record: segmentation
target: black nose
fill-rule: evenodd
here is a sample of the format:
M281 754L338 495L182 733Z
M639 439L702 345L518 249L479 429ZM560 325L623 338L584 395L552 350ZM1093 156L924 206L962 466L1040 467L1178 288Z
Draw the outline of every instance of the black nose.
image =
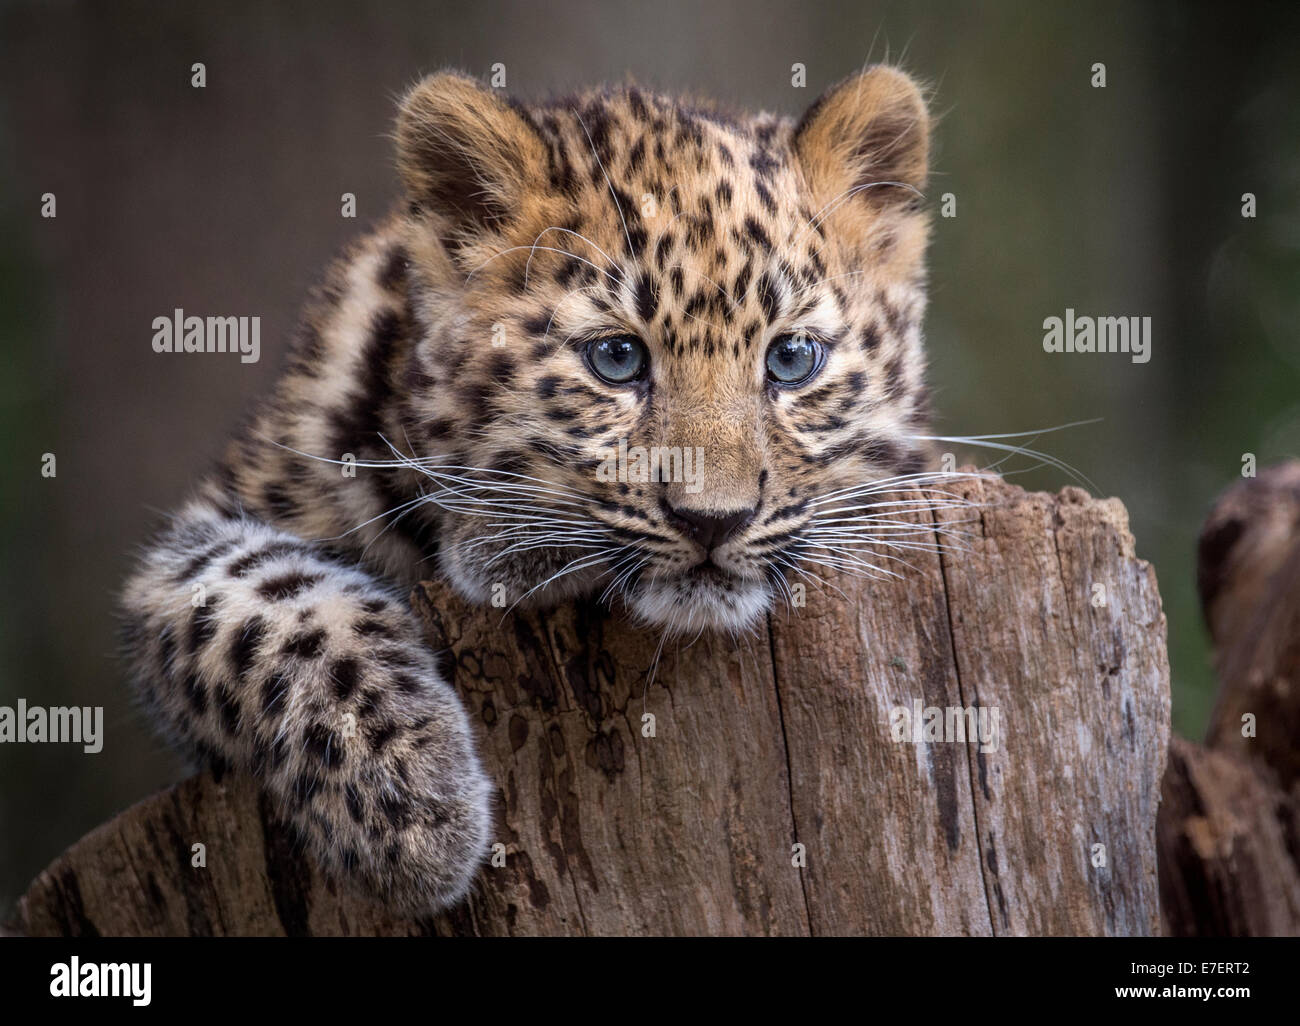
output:
M753 520L756 510L752 508L726 513L717 513L698 511L683 508L667 507L668 516L682 532L702 546L707 553L720 546Z

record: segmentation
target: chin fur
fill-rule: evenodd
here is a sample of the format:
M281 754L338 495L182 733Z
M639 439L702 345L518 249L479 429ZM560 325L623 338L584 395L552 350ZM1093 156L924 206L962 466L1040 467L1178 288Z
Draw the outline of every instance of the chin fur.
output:
M694 633L707 628L738 632L751 628L769 609L772 597L771 589L765 582L721 575L688 573L671 577L642 579L626 598L626 604L637 621L647 627L666 627L674 633Z

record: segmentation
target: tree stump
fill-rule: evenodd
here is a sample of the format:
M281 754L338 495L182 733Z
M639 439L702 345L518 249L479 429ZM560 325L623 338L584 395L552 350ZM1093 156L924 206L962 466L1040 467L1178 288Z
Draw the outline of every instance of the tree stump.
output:
M1163 786L1164 795L1158 821L1164 933L1173 936L1294 936L1300 933L1300 869L1296 855L1300 848L1300 804L1278 786L1270 774L1232 752L1210 749L1175 737Z
M1248 936L1300 935L1300 751L1295 740L1300 731L1300 460L1262 470L1258 476L1238 482L1217 500L1202 530L1198 551L1198 587L1214 646L1220 687L1204 747L1178 738L1171 755L1158 822L1161 888L1166 932L1177 935Z
M403 922L323 877L300 853L250 779L201 774L139 804L76 843L36 879L19 905L18 930L32 934L702 934L721 935L814 934L1151 934L1159 929L1154 821L1169 740L1169 698L1164 619L1152 569L1136 557L1123 506L1073 489L1036 495L984 476L954 480L943 487L981 504L960 550L908 551L900 579L815 574L802 607L772 613L763 629L738 639L715 635L666 645L655 665L660 639L591 602L530 614L469 607L439 583L423 583L412 600L477 726L486 766L497 782L496 866L486 863L468 903L428 922ZM996 751L971 741L894 741L893 722L918 702L921 708L980 707L997 713ZM921 507L916 524L953 526L971 512ZM191 867L191 845L206 845L207 868Z

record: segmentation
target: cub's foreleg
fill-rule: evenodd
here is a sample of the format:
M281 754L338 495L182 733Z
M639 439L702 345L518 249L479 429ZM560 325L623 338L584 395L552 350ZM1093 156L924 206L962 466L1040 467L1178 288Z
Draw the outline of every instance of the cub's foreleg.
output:
M422 915L464 896L487 844L489 784L479 765L460 700L439 676L405 603L395 592L343 557L254 519L224 514L204 501L188 505L149 549L125 588L126 636L143 700L173 739L204 759L255 773L320 864L340 878L352 878L402 911Z

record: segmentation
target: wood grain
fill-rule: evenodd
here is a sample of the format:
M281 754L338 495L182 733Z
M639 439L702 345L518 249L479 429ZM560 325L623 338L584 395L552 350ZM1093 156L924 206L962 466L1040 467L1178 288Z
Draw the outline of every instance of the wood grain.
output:
M1154 819L1170 731L1165 625L1152 568L1136 558L1122 505L1068 489L1059 496L1032 494L990 478L957 489L983 505L971 523L957 511L921 508L916 522L969 532L958 551L908 552L899 578L872 580L818 571L808 582L804 605L772 614L765 628L738 639L713 634L658 650L660 638L591 603L540 614L469 608L438 582L421 585L412 600L476 724L487 766L499 785L495 841L504 846L504 866L485 865L473 898L452 913L425 922L400 922L325 879L300 855L249 779L201 774L132 808L74 845L36 879L20 904L18 929L33 934L710 934L1148 934L1159 930ZM1001 729L995 751L962 741L895 742L890 710L923 706L997 709ZM207 845L207 869L190 866L192 844Z
M1164 932L1171 936L1300 936L1300 794L1283 792L1270 772L1233 752L1208 749L1181 738L1173 739L1159 820L1159 850Z

